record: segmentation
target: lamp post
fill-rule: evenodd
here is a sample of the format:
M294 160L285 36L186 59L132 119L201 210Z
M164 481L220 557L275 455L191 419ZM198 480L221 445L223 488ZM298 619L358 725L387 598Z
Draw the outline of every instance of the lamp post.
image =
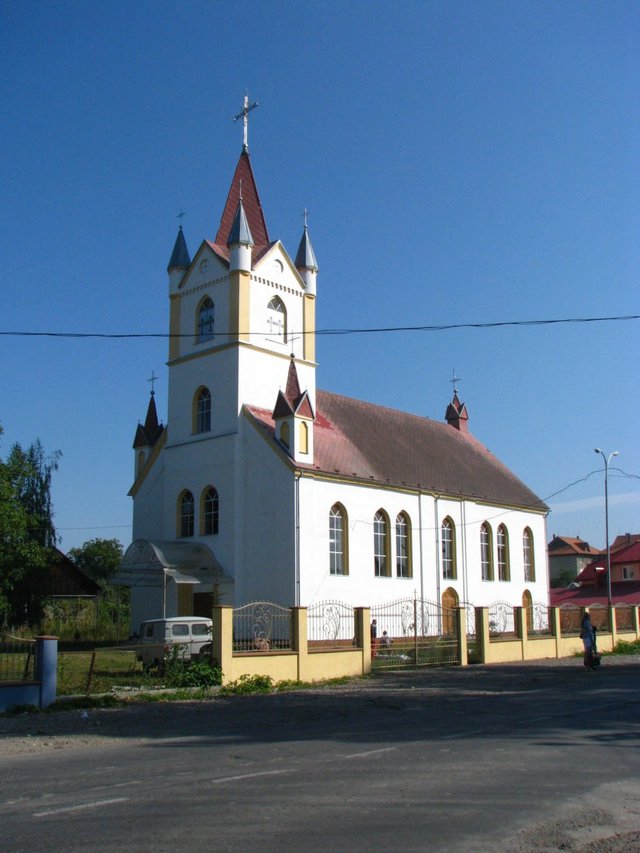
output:
M608 457L600 448L595 448L594 452L602 456L604 463L604 469L605 475L604 479L605 491L605 529L606 543L607 565L607 589L608 605L611 606L612 602L611 560L609 537L608 510L608 469L612 458L618 455L618 451L611 452Z

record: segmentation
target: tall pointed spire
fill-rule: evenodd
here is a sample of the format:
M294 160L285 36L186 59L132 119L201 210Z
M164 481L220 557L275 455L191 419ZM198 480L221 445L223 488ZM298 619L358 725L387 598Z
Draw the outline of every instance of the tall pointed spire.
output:
M173 269L186 269L190 266L191 262L185 238L183 233L182 224L179 229L169 263L167 268L169 271Z
M248 152L242 151L232 181L215 240L216 245L226 250L231 232L233 228L241 195L243 207L252 239L257 251L261 250L269 244L269 236L249 158Z

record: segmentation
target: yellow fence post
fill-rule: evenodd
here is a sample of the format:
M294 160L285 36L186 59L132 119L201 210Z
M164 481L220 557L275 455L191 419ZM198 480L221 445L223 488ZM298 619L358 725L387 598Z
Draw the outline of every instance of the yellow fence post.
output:
M616 612L614 606L608 606L608 614L611 637L611 650L613 651L617 643L618 635L616 620Z
M233 608L229 605L215 605L212 609L212 662L222 670L222 683L226 684L234 680L233 667Z
M308 669L308 630L307 607L292 607L292 647L297 656L297 677L298 681L304 681L309 680Z
M480 663L486 663L489 655L490 634L489 631L489 609L485 607L475 607L476 621L476 638L478 654Z
M552 634L553 634L555 641L556 659L560 658L561 625L560 610L558 607L551 607L549 610L549 614Z
M364 608L358 607L354 609L356 644L358 648L362 649L362 674L371 674L371 659L370 608Z
M514 606L514 625L517 635L521 642L521 654L522 660L526 660L528 656L527 654L528 640L527 609L521 606Z
M467 612L465 607L460 607L456 609L456 628L458 640L458 653L457 661L460 666L466 666L468 662L467 628L466 627L467 619L466 614Z

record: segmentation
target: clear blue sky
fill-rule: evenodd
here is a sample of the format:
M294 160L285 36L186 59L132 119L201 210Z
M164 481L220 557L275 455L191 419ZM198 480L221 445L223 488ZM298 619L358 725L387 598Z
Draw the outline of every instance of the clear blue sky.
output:
M241 146L241 127L231 121L246 89L261 105L251 116L249 149L270 232L295 254L305 206L319 267L317 319L319 329L433 325L640 315L638 291L640 186L640 6L635 2L331 2L37 2L1 2L2 170L0 332L165 333L168 321L167 268L181 207L190 252L215 233ZM580 536L604 546L603 477L593 447L620 451L610 478L610 534L640 531L639 394L640 320L614 322L318 337L318 387L441 419L451 396L454 368L470 414L470 430L544 499L553 496L547 532ZM86 339L1 336L0 457L17 441L26 445L39 436L47 450L63 453L52 494L64 551L96 536L130 541L133 432L146 410L152 368L161 377L155 388L160 417L167 416L166 339Z

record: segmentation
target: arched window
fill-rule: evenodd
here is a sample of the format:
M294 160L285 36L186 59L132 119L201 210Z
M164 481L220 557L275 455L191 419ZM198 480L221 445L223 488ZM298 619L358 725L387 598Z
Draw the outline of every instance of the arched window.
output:
M287 339L287 323L286 310L282 300L278 297L273 297L268 304L267 309L267 327L269 337L274 338L279 341L286 343Z
M193 495L188 491L184 491L179 498L179 523L178 528L180 537L189 537L194 535L194 522L195 508Z
M444 518L441 528L442 573L444 579L457 579L457 574L455 540L455 527L453 521L449 518Z
M411 532L410 521L406 513L402 512L396 517L395 528L396 554L396 571L397 577L404 578L412 578L411 549L410 551Z
M219 499L217 490L213 487L209 487L203 492L201 504L201 530L203 535L214 535L218 533L219 519Z
M193 433L199 433L207 432L211 430L211 395L209 391L205 386L198 390L194 399L194 404Z
M213 339L214 335L214 302L208 297L204 297L200 303L197 310L197 343Z
M494 577L493 557L492 538L490 525L485 522L480 526L480 545L481 577L483 581L492 581Z
M523 554L524 580L527 582L535 582L535 565L533 549L533 534L529 528L525 528L523 535Z
M280 429L280 440L286 447L290 447L290 429L288 421L282 421Z
M301 420L299 427L299 449L300 453L304 454L308 454L309 450L309 427L307 423Z
M497 530L497 555L498 577L499 581L510 581L509 551L508 534L506 527L501 524Z
M379 509L374 516L373 528L374 538L374 573L376 577L387 577L391 574L390 569L389 550L388 519L385 512Z
M331 509L329 515L329 541L330 575L348 575L348 536L347 517L346 510L339 504L335 504Z

